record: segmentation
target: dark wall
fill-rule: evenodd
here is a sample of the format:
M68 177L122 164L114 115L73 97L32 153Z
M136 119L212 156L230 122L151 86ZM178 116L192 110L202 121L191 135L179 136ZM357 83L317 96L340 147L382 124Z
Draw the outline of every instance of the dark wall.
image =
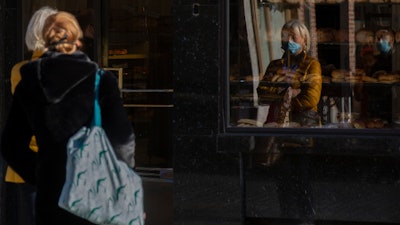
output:
M18 9L18 1L8 0L0 0L0 15L1 19L0 24L0 43L1 47L0 62L1 63L0 70L1 87L0 98L1 103L0 112L1 117L0 120L0 125L2 125L4 120L4 116L8 107L6 107L10 101L10 75L13 65L21 59L21 50L23 46L21 46L21 35L17 35L19 31L17 24L20 24L20 12Z
M221 71L220 52L220 34L221 22L219 17L221 1L176 1L174 3L174 28L175 32L173 53L174 57L174 116L173 120L174 148L174 209L174 224L227 224L231 225L240 224L239 172L237 154L217 154L218 114L220 69ZM193 14L193 5L197 11ZM194 6L198 3L198 9Z
M18 53L21 48L20 43L21 39L19 39L17 33L19 32L17 25L21 17L17 8L17 1L13 0L0 0L0 47L1 51L0 56L0 121L0 127L3 127L4 121L7 114L7 110L11 100L10 93L10 81L9 79L11 71L12 66L18 61ZM4 210L6 202L3 197L1 198L0 205L0 224L6 224L5 221ZM0 177L0 190L1 196L5 196L4 181L3 175L1 172ZM0 160L2 171L5 171L5 167L4 162Z

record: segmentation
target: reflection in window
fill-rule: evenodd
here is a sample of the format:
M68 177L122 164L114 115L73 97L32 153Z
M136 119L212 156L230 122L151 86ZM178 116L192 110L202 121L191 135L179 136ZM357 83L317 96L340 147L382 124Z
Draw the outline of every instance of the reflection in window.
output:
M340 3L329 3L325 1L296 1L292 3L280 1L250 1L234 0L229 2L230 7L229 66L229 86L230 98L229 127L297 128L342 128L357 129L396 128L400 122L399 102L400 88L399 50L400 30L398 22L392 19L400 10L400 4L353 3L355 1L344 1ZM304 24L310 36L305 35L300 25L283 27L294 20Z

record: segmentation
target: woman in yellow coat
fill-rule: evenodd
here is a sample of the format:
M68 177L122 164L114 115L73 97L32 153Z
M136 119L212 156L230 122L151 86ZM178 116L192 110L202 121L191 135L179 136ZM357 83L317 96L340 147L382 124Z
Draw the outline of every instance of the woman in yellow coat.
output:
M316 126L320 125L320 117L317 110L322 88L322 80L321 67L319 61L308 54L310 43L310 35L306 26L298 20L291 20L284 25L281 32L283 54L282 58L272 61L268 66L264 76L257 90L259 97L259 104L263 104L270 105L267 122L275 122L279 124L285 124L288 113L290 121L298 123L301 127ZM312 139L308 138L298 137L290 138L272 137L268 136L257 139L256 146L257 151L265 153L264 157L258 157L257 162L264 166L275 166L274 170L276 173L277 192L280 203L280 211L283 217L290 217L294 212L298 212L298 217L302 224L314 224L313 220L316 213L314 207L312 191L308 175L310 171L309 159L307 154L282 154L282 143L289 144L293 146L308 146L312 145Z
M57 10L49 7L45 6L36 11L33 15L28 25L25 38L25 42L28 50L33 51L31 59L34 60L40 57L46 50L44 41L42 35L43 26L45 21L47 17L57 12ZM12 94L13 94L17 85L21 79L20 68L30 60L25 60L18 63L12 68L11 75L11 90ZM7 182L22 183L24 182L22 178L12 170L12 168L8 167L5 178ZM32 137L32 140L30 146L33 151L37 152L38 150L36 143L35 137Z
M259 104L270 104L275 100L270 98L282 99L276 107L271 106L267 122L275 122L282 123L285 116L285 111L290 110L290 121L297 122L302 126L315 126L320 124L320 118L317 111L317 107L320 99L322 84L321 66L318 60L308 54L310 46L310 35L306 26L298 20L291 20L284 25L281 32L281 40L284 53L281 59L273 60L268 66L264 76L258 88ZM287 83L289 87L276 87L267 85L278 80L283 83Z
M10 201L6 201L8 205L7 205L5 214L7 218L6 221L10 223L8 224L23 225L35 224L34 211L34 205L35 188L25 182L11 167L7 167L5 176L6 186L6 198L10 198ZM46 50L44 43L42 32L44 23L47 17L58 12L55 9L45 6L36 11L31 18L28 25L25 37L25 42L28 49L33 52L31 59L32 60L39 58ZM20 68L31 60L24 60L13 66L11 73L11 92L14 93L16 87L21 79ZM38 149L34 135L31 140L30 147L32 151L37 152ZM17 204L15 205L9 205L10 204Z

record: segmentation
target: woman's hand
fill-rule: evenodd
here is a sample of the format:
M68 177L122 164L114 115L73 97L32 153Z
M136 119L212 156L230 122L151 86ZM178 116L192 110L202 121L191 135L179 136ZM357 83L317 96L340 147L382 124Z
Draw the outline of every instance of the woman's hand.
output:
M299 88L295 88L289 87L288 89L292 92L291 95L292 98L295 98L299 93L300 95L301 89Z
M295 88L299 88L300 86L300 75L295 72L297 71L287 70L285 76L285 81L289 84L290 84L291 87Z

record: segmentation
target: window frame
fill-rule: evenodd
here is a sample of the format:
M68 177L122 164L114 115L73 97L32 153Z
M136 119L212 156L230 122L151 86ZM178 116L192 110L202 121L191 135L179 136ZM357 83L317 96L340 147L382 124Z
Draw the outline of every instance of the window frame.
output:
M230 125L231 116L230 81L229 77L230 73L230 47L231 47L229 39L230 33L230 10L232 6L229 0L224 0L221 9L221 40L222 44L221 49L221 72L222 76L220 82L221 86L220 91L221 91L220 98L220 135L223 136L273 136L299 136L322 137L362 137L385 138L392 138L400 136L400 127L380 128L363 128L359 129L353 128L306 128L302 127L298 128L277 128L255 127L236 127Z

